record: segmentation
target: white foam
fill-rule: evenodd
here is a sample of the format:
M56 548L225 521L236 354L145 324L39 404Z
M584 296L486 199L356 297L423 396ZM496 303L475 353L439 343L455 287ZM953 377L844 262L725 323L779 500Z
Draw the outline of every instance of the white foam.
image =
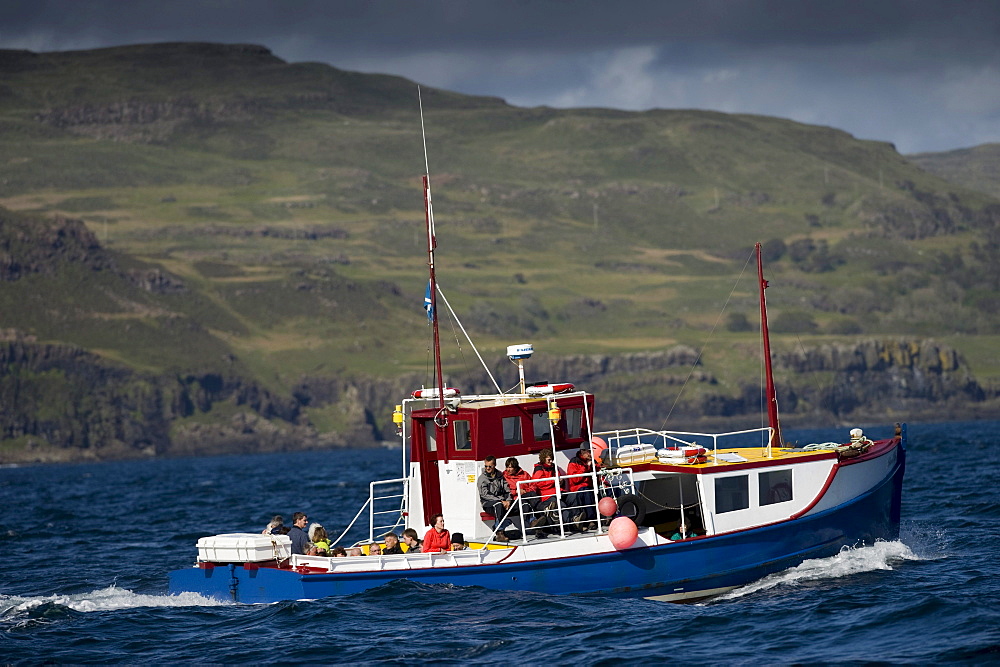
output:
M827 558L807 560L797 566L769 576L736 589L716 599L719 600L730 600L783 585L796 586L804 583L842 578L864 572L893 569L893 565L902 561L921 560L908 546L897 540L889 542L879 540L872 546L843 547L837 555Z
M57 604L81 612L89 612L152 607L221 606L229 603L187 592L174 595L159 595L139 594L112 586L107 588L79 594L24 597L0 595L0 617L5 617L30 610L46 604Z

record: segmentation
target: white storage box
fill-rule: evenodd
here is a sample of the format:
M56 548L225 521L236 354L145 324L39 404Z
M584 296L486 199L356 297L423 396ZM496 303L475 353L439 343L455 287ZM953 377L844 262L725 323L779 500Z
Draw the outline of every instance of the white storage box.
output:
M291 539L286 535L272 535L248 533L232 533L200 538L197 543L198 551L198 560L219 563L246 563L261 562L289 558L291 551Z

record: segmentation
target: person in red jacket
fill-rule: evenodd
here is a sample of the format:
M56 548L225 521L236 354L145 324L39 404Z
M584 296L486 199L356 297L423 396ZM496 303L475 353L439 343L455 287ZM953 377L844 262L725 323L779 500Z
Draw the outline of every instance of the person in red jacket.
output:
M535 506L536 512L550 510L538 517L545 517L548 523L552 523L558 519L551 513L557 507L556 494L556 467L554 463L553 451L547 447L539 453L539 462L535 464L533 476L534 484L534 491L538 497ZM558 504L562 507L562 521L567 524L581 519L577 515L579 511L575 506L574 498L563 494ZM557 473L562 477L567 473L560 468Z
M589 447L582 447L578 452L569 462L567 468L567 475L587 475L579 477L574 477L567 480L567 485L572 503L579 508L584 515L583 519L591 524L579 526L583 529L589 529L596 528L596 513L594 505L596 501L593 492L593 480L590 474L594 470L592 456Z
M449 530L445 530L443 514L437 513L431 517L431 527L424 536L421 553L431 553L446 552L451 550L451 542Z
M533 484L524 484L521 486L520 493L517 485L518 482L530 480L531 476L528 472L521 468L518 461L515 457L511 457L506 460L505 464L504 477L508 484L512 498L516 498L520 495L525 496L533 492Z
M504 477L509 487L511 500L520 504L520 513L516 508L511 515L513 526L519 533L523 534L521 519L521 513L528 517L528 524L532 521L531 513L535 510L532 500L534 493L534 484L526 483L518 487L518 482L527 482L531 479L531 475L521 467L516 457L509 457L505 463Z

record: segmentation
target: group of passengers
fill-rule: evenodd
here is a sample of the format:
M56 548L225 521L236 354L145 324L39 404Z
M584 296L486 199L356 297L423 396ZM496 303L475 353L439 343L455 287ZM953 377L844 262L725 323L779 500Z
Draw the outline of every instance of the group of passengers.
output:
M439 513L434 515L431 520L432 526L421 541L413 528L407 528L402 533L402 544L399 536L394 532L389 532L382 537L384 547L378 542L369 543L367 555L360 547L345 548L341 546L331 546L329 537L324 527L316 521L305 531L309 521L306 513L294 512L292 519L292 527L286 527L282 516L276 514L261 533L272 535L286 535L291 539L291 554L339 557L370 555L389 555L409 553L434 553L465 549L467 546L462 533L451 534L444 526L444 516Z
M548 530L557 530L560 521L567 530L580 532L596 529L596 513L594 508L593 479L590 475L594 470L590 448L583 447L570 461L565 471L555 468L553 450L548 448L542 450L531 474L521 468L516 457L507 458L504 472L497 471L495 457L487 456L484 460L484 469L477 483L482 510L495 518L495 540L508 541L507 529L512 528L519 533L526 533L521 524L521 513L530 518L528 528L538 538L546 538ZM556 476L560 477L561 499L556 498Z
M566 471L556 469L552 448L542 449L532 475L522 469L516 457L507 458L504 472L497 470L495 456L487 456L484 460L484 469L477 482L482 510L495 518L495 540L508 541L507 529L512 528L519 534L533 533L537 538L546 538L548 530L558 531L560 522L566 530L583 532L596 528L592 473L594 466L590 449L583 447L569 462ZM382 536L383 546L376 541L368 545L368 555L389 555L409 553L439 553L468 548L461 533L451 534L445 527L443 514L438 513L431 516L431 527L421 540L413 527L402 531L402 541L393 531ZM331 546L329 535L321 524L314 522L307 532L308 518L304 512L294 512L291 527L286 527L282 516L276 515L264 530L263 534L286 535L291 539L291 554L341 557L366 555L360 547ZM530 518L527 532L521 525L521 512ZM561 500L556 498L556 475L560 478Z

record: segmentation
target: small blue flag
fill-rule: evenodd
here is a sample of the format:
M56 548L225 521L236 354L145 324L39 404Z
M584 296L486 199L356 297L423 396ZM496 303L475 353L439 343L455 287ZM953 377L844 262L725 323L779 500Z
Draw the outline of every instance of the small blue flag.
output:
M425 293L424 302L424 307L427 313L428 321L429 324L433 322L433 304L432 299L431 284L429 280Z

